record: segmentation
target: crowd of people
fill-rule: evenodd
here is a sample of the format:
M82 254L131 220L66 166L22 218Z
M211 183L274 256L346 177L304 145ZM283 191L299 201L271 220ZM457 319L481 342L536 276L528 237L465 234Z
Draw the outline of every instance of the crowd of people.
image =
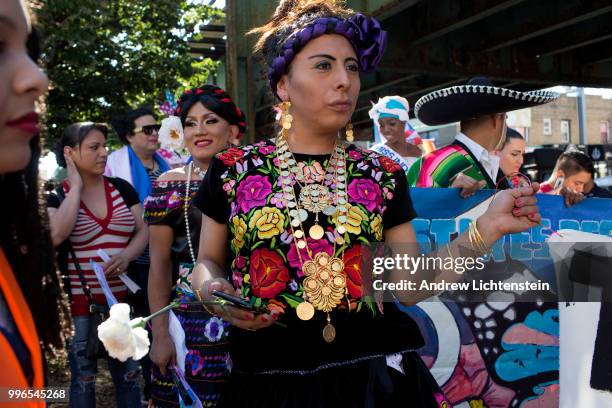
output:
M473 78L463 85L435 91L417 101L414 111L421 121L431 125L460 122L461 130L451 145L426 153L405 138L410 108L404 97L388 96L375 103L370 114L384 140L368 150L354 146L351 120L360 90L359 72L375 69L384 51L387 35L378 22L332 2L320 0L282 0L269 22L250 33L258 38L256 49L268 66L270 89L279 102L278 132L255 144L240 144L246 129L246 117L222 88L208 84L182 92L174 115L180 119L182 143L190 155L188 162L173 167L159 152L159 119L152 109L142 107L108 120L124 146L110 154L106 146L111 128L104 123L78 122L65 128L55 150L59 165L66 168L66 179L43 200L38 183L37 164L41 152L35 103L48 87L48 79L36 65L35 50L26 48L31 28L26 10L18 0L0 2L0 183L11 198L2 205L9 217L2 217L0 263L0 383L4 387L43 387L45 382L43 353L68 345L71 406L94 407L98 358L107 358L118 407L140 407L143 399L152 407L171 407L186 403L178 379L182 375L204 407L399 406L408 399L412 407L448 407L452 406L416 352L425 343L417 325L396 304L374 300L362 282L360 264L364 243L417 244L411 220L416 217L408 190L412 187L458 188L464 198L483 188L504 190L467 231L427 256L481 256L502 236L527 230L541 221L534 194L562 194L570 205L589 197L611 197L608 192L594 185L594 165L588 156L575 150L562 154L549 180L541 184L518 177L525 152L525 138L506 126L506 112L553 101L557 95L546 91L518 92L496 87L485 77ZM133 316L148 316L176 300L179 305L174 312L185 334L184 373L178 373L177 353L167 312L154 318L149 328L152 338L150 353L141 360L120 361L106 354L95 331L110 309L104 289L94 270L100 264L110 291L117 301L131 304ZM218 304L215 290L249 300L253 310ZM460 277L448 268L417 273L424 278L455 281ZM126 276L142 289L132 294L125 281ZM405 271L392 271L388 279L400 281ZM26 406L43 406L43 402L29 402Z

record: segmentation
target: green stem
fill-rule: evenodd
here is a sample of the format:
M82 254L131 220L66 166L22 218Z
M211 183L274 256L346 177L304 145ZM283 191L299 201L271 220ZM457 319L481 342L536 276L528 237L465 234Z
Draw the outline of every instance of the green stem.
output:
M173 301L173 302L153 313L149 316L143 319L145 323L159 315L171 309L176 308L179 304L179 302L175 301Z

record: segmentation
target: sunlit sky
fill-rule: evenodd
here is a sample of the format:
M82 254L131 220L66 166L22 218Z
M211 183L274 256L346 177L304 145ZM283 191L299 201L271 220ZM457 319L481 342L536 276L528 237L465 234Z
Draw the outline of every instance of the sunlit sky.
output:
M585 95L598 95L606 99L612 99L612 89L606 88L584 88ZM577 97L577 87L557 86L555 87L549 88L549 90L563 94L565 94L570 97Z

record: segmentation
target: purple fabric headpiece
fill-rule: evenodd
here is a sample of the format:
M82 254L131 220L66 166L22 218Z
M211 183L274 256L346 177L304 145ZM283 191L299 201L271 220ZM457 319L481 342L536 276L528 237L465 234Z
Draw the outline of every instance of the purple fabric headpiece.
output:
M358 13L348 20L331 17L323 17L316 20L307 26L292 34L284 43L280 54L272 61L269 71L269 81L271 89L277 97L277 83L286 72L296 54L311 40L325 34L338 34L344 36L351 43L355 50L361 71L366 72L373 70L379 63L385 50L387 39L387 32L382 29L379 22L373 18L368 19L365 15Z

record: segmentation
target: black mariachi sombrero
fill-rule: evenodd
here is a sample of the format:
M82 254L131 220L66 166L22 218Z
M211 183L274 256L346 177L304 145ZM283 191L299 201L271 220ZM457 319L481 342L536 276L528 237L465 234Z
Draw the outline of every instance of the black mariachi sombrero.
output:
M489 79L482 77L471 78L466 85L454 86L434 91L421 97L416 103L414 108L415 116L426 125L439 125L472 119L491 114L507 112L543 104L550 102L558 98L559 94L550 91L540 90L524 92L493 86Z

